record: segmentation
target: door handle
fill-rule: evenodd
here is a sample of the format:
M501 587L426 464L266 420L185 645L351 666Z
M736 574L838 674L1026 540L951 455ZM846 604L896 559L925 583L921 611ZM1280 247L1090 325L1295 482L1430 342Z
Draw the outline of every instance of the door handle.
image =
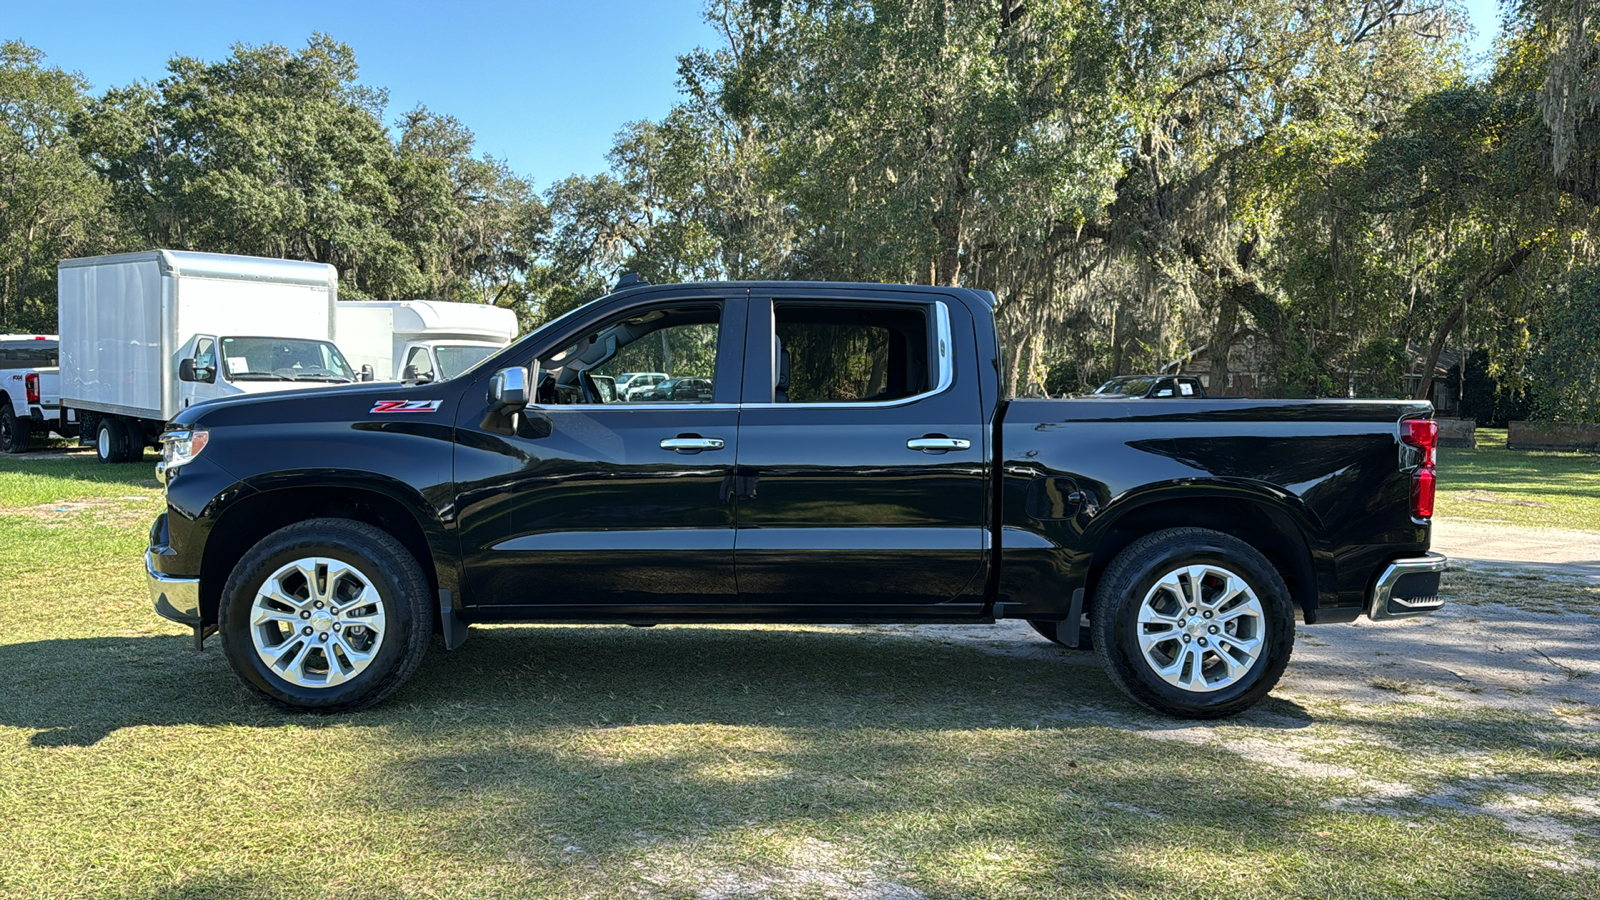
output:
M660 440L661 449L682 453L688 453L719 450L725 447L724 440L717 438L704 438L696 436L681 436L673 438Z
M971 440L942 437L925 437L908 440L906 446L910 449L925 452L943 452L953 450L965 450L971 447Z

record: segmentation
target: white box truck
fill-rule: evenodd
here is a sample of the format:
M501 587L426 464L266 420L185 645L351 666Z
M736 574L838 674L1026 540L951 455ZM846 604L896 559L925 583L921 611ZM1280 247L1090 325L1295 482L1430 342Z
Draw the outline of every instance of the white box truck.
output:
M359 368L369 364L379 380L406 380L408 368L413 370L414 380L426 382L449 380L510 343L517 335L518 325L514 311L484 304L420 300L402 301L342 301L337 304L335 339L351 364Z
M61 404L77 413L81 441L94 445L102 462L134 460L159 437L165 422L189 405L220 397L355 381L358 377L332 341L337 290L337 270L326 264L206 253L159 250L62 261L58 265Z

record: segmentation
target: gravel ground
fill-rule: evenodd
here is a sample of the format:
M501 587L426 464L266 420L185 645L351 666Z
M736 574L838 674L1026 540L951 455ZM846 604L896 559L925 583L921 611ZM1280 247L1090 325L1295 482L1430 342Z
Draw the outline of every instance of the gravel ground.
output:
M1291 663L1275 695L1378 704L1402 699L1542 713L1575 702L1600 707L1600 619L1590 615L1533 613L1507 606L1449 604L1435 615L1378 623L1363 618L1351 625L1299 626ZM1473 522L1436 522L1434 547L1459 565L1499 572L1525 570L1558 577L1600 580L1600 533L1527 529ZM1004 654L1061 656L1068 665L1099 666L1094 652L1064 652L1038 636L1024 621L1004 621L996 625L880 626L882 630L930 640L970 643Z
M1433 525L1433 548L1461 563L1488 569L1514 568L1556 574L1580 575L1600 580L1600 533L1553 529L1522 528L1474 521L1441 519Z

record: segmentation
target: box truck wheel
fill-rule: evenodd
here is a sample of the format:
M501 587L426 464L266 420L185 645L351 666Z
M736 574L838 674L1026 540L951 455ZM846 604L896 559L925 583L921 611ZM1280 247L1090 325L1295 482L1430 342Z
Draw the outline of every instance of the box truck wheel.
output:
M102 416L98 424L96 445L98 460L103 463L119 463L128 461L131 457L131 441L126 423L120 418L115 416Z
M5 400L6 405L0 409L0 451L19 454L29 450L31 439L31 423L27 419L17 417L8 400Z

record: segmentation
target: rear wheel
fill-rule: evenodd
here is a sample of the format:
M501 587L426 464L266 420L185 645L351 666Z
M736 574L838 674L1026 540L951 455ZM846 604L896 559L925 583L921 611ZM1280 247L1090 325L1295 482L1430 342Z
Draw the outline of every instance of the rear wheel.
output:
M0 408L0 450L9 453L20 454L28 451L31 443L31 422L16 415L7 399L4 406Z
M1216 718L1240 713L1266 696L1282 675L1291 654L1294 630L1294 610L1281 576L1258 551L1233 536L1201 528L1174 528L1148 535L1123 550L1105 571L1096 590L1091 616L1096 647L1111 681L1137 701L1157 711L1186 718Z
M230 665L251 691L281 708L321 712L350 712L380 702L400 687L416 669L425 652L433 622L427 581L414 557L390 535L370 525L346 519L316 519L284 527L262 539L237 564L225 584L219 612L219 630Z
M120 463L129 461L132 457L132 441L127 423L117 416L102 416L97 426L97 436L96 443L97 457L101 463Z

